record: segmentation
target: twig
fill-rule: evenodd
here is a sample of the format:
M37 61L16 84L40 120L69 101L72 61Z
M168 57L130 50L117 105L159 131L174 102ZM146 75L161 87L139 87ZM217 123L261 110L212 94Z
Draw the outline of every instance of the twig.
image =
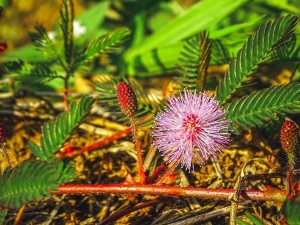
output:
M206 188L184 187L169 186L157 185L132 184L128 185L122 184L69 184L60 186L57 190L51 192L51 194L67 194L71 195L86 194L124 194L129 195L133 194L152 195L167 195L172 196L195 197L203 198L220 199L228 199L229 196L233 194L237 190L231 189L218 189ZM285 195L285 190L272 189L271 191L267 190L266 191L256 190L241 190L241 197L244 199L248 199L262 201L284 202L286 198Z
M170 176L170 175L174 170L180 162L179 160L178 160L174 162L169 168L158 180L155 184L157 185L161 185L168 176Z
M191 225L192 224L206 221L215 217L228 214L232 208L229 206L214 211L199 215L183 220L169 224L170 225L176 225L187 224ZM240 210L242 210L246 208L245 205L249 204L252 201L246 201L242 203L241 204L238 208Z
M97 225L100 225L109 224L132 212L136 211L140 209L148 207L154 205L155 205L162 201L160 200L153 200L151 201L140 203L132 207L129 206L118 212L114 214L106 219L102 221Z
M241 190L243 182L243 177L241 176L239 176L236 184L235 191L230 197L229 199L231 202L230 219L229 225L235 225L236 223L236 216L238 209L239 203L239 199L241 192Z
M19 210L16 218L13 224L14 225L18 225L23 214L26 207L25 203L23 206L22 204L22 206Z
M129 128L124 129L126 130L120 131L118 132L113 135L102 139L90 145L86 146L79 150L68 154L65 154L64 157L74 157L78 155L82 154L85 152L93 151L94 150L109 144L116 140L120 139L129 135L131 131L131 129Z

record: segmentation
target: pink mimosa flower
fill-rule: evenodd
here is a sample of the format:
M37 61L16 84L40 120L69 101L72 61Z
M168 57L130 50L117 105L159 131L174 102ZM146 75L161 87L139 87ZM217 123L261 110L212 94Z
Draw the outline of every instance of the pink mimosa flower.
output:
M224 148L228 147L230 134L228 128L229 121L221 117L226 113L223 109L218 106L218 102L214 97L210 97L203 93L192 92L186 89L177 97L175 96L168 98L168 105L165 110L156 116L152 134L154 138L154 144L164 156L168 158L168 163L179 160L182 167L184 167L190 171L194 167L193 158L197 159L198 163L202 166L210 156L215 156L220 152L220 148Z

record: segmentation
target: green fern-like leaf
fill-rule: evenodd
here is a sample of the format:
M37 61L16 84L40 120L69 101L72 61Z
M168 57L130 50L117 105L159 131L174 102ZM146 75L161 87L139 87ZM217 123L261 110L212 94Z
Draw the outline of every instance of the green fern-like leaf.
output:
M73 54L73 26L74 14L74 10L73 1L71 0L63 0L62 7L60 13L61 18L60 25L61 30L63 35L64 45L65 58L67 63L70 64L72 60Z
M101 36L95 40L90 43L83 52L76 57L74 63L74 67L73 69L79 66L83 63L86 63L91 61L97 57L101 54L105 53L109 53L114 51L122 44L127 40L130 34L130 30L128 28L122 27L124 28L119 28L107 33L107 34Z
M70 105L70 110L59 115L55 122L51 120L43 125L43 133L40 142L42 146L39 146L33 142L29 142L28 144L31 150L35 156L43 160L47 160L49 158L64 145L64 144L71 136L74 132L77 127L82 123L85 118L90 111L94 100L92 97L84 96L78 103L74 102Z
M61 173L57 169L56 164L51 163L44 161L34 160L30 160L23 163L19 166L15 168L11 171L3 174L0 178L0 205L5 207L12 208L18 208L22 205L27 203L33 200L40 199L48 195L50 190L56 190L61 183L62 185Z
M269 21L268 23L262 25L255 34L251 35L243 47L238 53L236 58L232 60L229 65L229 69L224 79L220 83L217 89L217 100L219 100L221 105L223 105L236 95L239 90L258 72L259 66L266 63L274 60L286 50L289 49L286 47L292 39L292 37L298 18L294 16L289 15L273 22Z
M135 119L138 125L143 126L148 126L153 124L153 119L156 113L162 108L162 104L158 101L157 97L144 91L137 81L132 78L130 79L122 79L132 87L136 94L138 101L138 111L136 115L135 114ZM117 86L120 81L118 79L108 76L110 77L103 77L98 81L97 86L97 90L99 93L99 100L101 104L107 111L120 118L120 121L129 122L129 119L121 112L118 101L117 96Z
M220 65L227 64L230 60L230 55L228 50L223 44L220 40L216 39L215 40L211 40L212 46L212 60L211 58L212 63L216 65Z
M58 75L57 72L51 70L49 66L47 64L41 63L34 63L36 64L29 63L22 61L11 61L3 64L2 69L5 73L9 75L13 75L18 79L23 82L37 83L41 83L49 81L56 78L62 78L62 76Z
M41 52L51 61L61 61L61 58L57 48L52 40L50 39L46 30L42 25L39 24L35 26L35 32L29 32L29 37L34 45L35 45L37 49Z
M291 83L291 84L271 87L263 90L254 92L249 95L240 99L236 99L229 103L225 105L226 114L226 118L230 120L244 129L246 129L249 127L260 127L264 125L268 121L271 119L278 119L279 117L288 113L300 113L300 84ZM239 131L231 124L229 128L236 134L239 134Z
M183 63L178 71L183 75L175 79L175 81L181 88L184 87L195 90L195 89L199 91L203 91L207 73L208 66L210 61L211 49L211 44L209 40L207 32L202 32L198 35L188 40L187 41L184 47L185 50L182 53L183 58L179 60Z

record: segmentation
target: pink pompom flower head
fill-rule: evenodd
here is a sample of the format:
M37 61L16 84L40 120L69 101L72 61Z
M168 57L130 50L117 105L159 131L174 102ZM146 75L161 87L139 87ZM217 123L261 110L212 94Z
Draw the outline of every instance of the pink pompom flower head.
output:
M168 98L168 105L165 110L156 116L152 134L154 138L154 144L164 156L168 158L168 163L180 161L182 167L184 167L189 171L194 168L193 159L196 158L199 163L201 167L210 156L215 156L220 152L220 148L224 148L228 147L230 134L228 128L229 121L221 117L226 113L223 109L218 106L218 102L214 97L210 97L203 93L198 93L185 89L178 97L174 96Z

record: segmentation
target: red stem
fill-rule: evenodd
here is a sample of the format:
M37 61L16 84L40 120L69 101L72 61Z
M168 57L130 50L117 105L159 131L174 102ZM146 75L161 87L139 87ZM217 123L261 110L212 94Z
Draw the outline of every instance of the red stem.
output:
M134 140L136 148L138 161L138 167L140 178L140 182L141 184L145 184L146 182L146 177L144 169L142 154L140 142L138 136L137 130L137 126L136 125L133 117L131 117L130 120L132 133L133 133Z
M77 155L82 154L85 152L92 151L99 148L109 144L113 142L114 141L129 135L131 132L131 128L129 127L122 131L120 131L108 137L102 139L98 141L93 143L93 144L86 146L81 149L77 151L72 152L68 154L67 155L67 152L65 156L69 157L73 157Z
M218 189L206 188L184 187L180 187L157 185L132 184L128 185L120 184L69 184L60 186L56 191L51 191L51 194L70 194L68 195L77 194L123 194L130 195L134 194L151 195L168 195L172 196L195 197L203 198L222 199L226 199L236 191L233 189ZM263 201L284 202L286 198L285 194L285 190L276 190L277 191L271 190L273 191L247 190L243 190L241 194L241 198L247 199Z
M178 160L174 162L169 168L158 180L155 184L157 185L161 185L168 176L170 176L170 175L174 170L176 168L180 161Z

